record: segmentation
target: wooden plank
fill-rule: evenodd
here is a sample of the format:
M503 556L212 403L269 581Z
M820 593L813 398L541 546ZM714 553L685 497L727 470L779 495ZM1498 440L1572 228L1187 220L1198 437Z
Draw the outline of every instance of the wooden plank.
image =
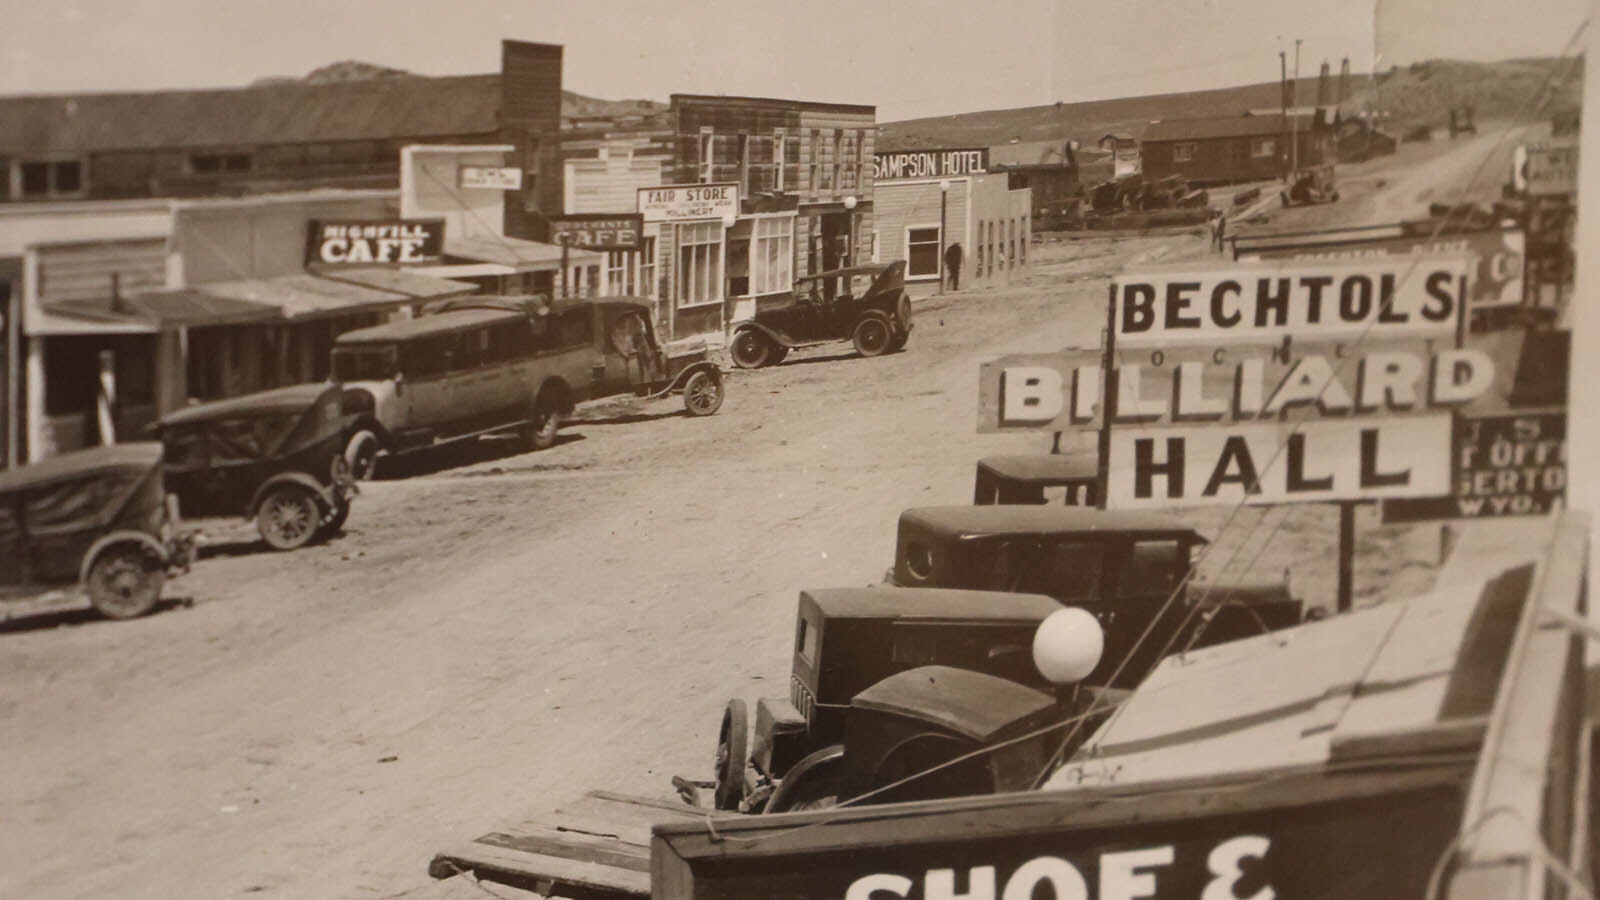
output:
M510 832L494 832L478 837L474 842L532 854L570 859L642 871L648 869L648 852L647 847L550 828L540 828Z
M541 891L547 894L560 893L563 886L634 896L648 896L650 891L648 872L522 851L474 842L437 854L430 865L430 874L437 878L455 875L463 871L474 871L482 878L519 885L550 882L553 890Z

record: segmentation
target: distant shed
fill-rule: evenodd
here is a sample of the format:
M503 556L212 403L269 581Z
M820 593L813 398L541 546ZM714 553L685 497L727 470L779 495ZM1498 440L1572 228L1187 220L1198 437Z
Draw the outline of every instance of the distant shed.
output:
M1303 167L1334 161L1338 113L1333 108L1314 108L1290 113L1257 114L1223 117L1159 120L1149 124L1141 138L1141 159L1145 178L1153 180L1176 174L1198 184L1217 184L1282 177L1293 161ZM1298 153L1290 153L1291 139Z

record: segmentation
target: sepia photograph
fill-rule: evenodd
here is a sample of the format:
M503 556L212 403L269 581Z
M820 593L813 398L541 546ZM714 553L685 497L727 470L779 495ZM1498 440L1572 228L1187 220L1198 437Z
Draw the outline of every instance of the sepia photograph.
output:
M22 900L735 900L1315 900L1578 900L1600 892L1600 617L1587 608L1600 480L1600 411L1567 402L1598 380L1600 186L1579 167L1597 0L1128 0L684 2L66 0L13 6L0 33L0 849L0 897Z

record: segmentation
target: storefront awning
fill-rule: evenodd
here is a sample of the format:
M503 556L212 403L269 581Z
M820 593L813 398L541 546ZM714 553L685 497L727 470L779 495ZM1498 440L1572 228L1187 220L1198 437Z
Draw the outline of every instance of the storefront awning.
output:
M528 272L559 271L563 260L563 247L508 237L452 237L446 234L444 252L446 256L477 262L496 264L509 267L515 272ZM565 253L568 266L597 265L603 261L602 255L597 252L573 248Z
M325 269L317 272L318 277L407 295L419 300L435 300L470 294L478 289L477 285L467 282L432 276L413 269L387 268L353 268Z
M211 283L203 285L204 292L217 296L271 305L280 309L283 318L296 320L371 311L376 312L394 309L415 302L416 298L404 293L324 278L308 273L294 273L270 278Z
M60 304L47 302L25 312L22 323L24 334L29 337L132 334L153 334L161 330L158 324L129 314L115 313L106 308L103 300L99 309L62 308Z

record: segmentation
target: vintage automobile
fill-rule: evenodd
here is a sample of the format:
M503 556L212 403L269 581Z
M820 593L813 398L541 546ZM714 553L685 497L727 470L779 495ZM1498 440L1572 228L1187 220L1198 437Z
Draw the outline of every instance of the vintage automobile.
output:
M690 416L714 415L724 401L723 377L701 341L667 349L658 342L647 303L623 297L551 303L540 297L468 297L450 301L420 317L348 332L337 337L332 353L332 378L345 386L345 408L356 420L344 455L358 478L370 477L379 456L427 448L443 442L502 433L514 433L528 450L553 446L562 420L579 402L624 394L650 399L679 393Z
M1079 455L1053 454L1010 454L984 457L977 462L974 483L974 505L992 505L1043 504L1047 502L1047 491L1060 487L1066 505L1091 505L1095 503L1098 486L1097 460Z
M1206 540L1191 528L1160 514L1101 510L1079 506L987 505L916 508L903 512L899 520L895 561L885 580L899 586L1032 592L1052 596L1061 604L1085 609L1098 617L1107 638L1102 664L1083 683L1130 689L1167 653L1224 642L1299 624L1304 617L1301 603L1292 598L1285 582L1191 585L1192 551Z
M873 802L1014 790L1026 787L1061 741L1060 731L1045 727L1071 717L1092 695L1058 687L1042 675L1031 652L1040 624L1062 607L1043 595L961 590L916 590L879 586L805 591L799 595L789 697L758 700L752 743L746 702L735 698L726 707L719 735L712 788L715 808L751 812L788 812L888 788L907 775L1045 728L1045 732L940 770L935 776L873 796ZM698 800L698 784L676 779L680 791Z
M1297 170L1290 175L1287 185L1280 193L1281 204L1285 207L1312 205L1337 201L1340 196L1336 188L1335 167L1332 163Z
M754 368L780 363L792 348L836 340L851 340L860 356L871 357L903 348L912 328L911 303L904 289L905 261L898 261L832 270L798 278L793 292L755 300L753 317L734 325L728 353L737 367Z
M141 616L157 606L165 579L187 569L193 559L194 536L179 531L173 506L162 485L160 444L137 442L69 452L0 473L0 598L11 600L31 599L78 583L95 609L107 617L119 619Z
M317 383L297 385L184 407L161 418L155 426L165 447L164 475L167 489L177 496L180 512L186 518L241 516L255 519L261 538L274 550L290 550L337 533L347 518L357 486L342 455L352 422L342 411L342 389L337 385Z

